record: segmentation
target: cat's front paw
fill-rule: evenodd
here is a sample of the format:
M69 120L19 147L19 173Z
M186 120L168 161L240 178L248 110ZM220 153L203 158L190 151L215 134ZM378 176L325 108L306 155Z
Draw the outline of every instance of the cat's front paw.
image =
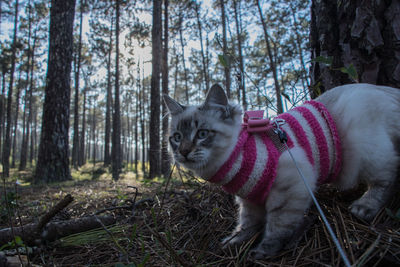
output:
M368 222L372 221L372 220L378 212L380 208L378 208L370 203L365 203L364 199L360 199L356 201L349 207L352 214L359 218Z
M227 249L227 248L241 244L244 240L245 239L241 238L237 233L228 236L222 239L221 244L223 249Z
M282 243L277 240L273 240L265 242L259 244L256 248L251 250L249 254L250 259L258 260L277 255L278 253L282 248Z

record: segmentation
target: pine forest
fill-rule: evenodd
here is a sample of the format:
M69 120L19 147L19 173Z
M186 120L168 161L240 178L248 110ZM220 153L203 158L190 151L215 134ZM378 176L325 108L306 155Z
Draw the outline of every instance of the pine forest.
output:
M316 207L312 204L298 232L278 254L262 259L254 259L249 252L261 238L261 232L239 246L226 248L220 241L233 230L238 215L234 197L212 185L174 161L169 129L173 113L162 98L169 96L183 105L198 105L204 102L211 87L216 83L221 86L232 103L236 103L244 110L263 110L266 117L271 118L290 110L340 85L362 83L384 85L400 89L400 0L375 1L353 0L334 1L324 0L279 1L275 0L52 0L0 0L0 167L2 179L0 197L0 266L336 266L345 266L346 262L329 233ZM347 207L365 191L366 185L362 185L350 191L339 192L331 185L324 185L314 192L349 261L355 266L394 266L400 264L400 189L371 222L361 220L350 213Z

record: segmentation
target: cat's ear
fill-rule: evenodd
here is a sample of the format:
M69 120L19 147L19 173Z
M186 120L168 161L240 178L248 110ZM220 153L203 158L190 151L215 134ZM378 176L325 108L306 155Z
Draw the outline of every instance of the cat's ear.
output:
M207 94L207 96L204 104L215 104L225 106L229 105L228 104L228 99L222 87L217 84L214 84L210 89Z
M163 96L163 99L167 107L171 114L172 115L176 115L184 111L185 108L186 107L180 104L176 101L167 95L165 93Z

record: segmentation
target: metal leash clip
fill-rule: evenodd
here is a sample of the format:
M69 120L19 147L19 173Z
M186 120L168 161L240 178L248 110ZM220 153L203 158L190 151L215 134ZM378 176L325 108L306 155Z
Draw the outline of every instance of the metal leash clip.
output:
M279 127L286 123L285 120L281 119L277 119L273 121L273 125L276 127L273 130L275 134L277 134L279 138L281 143L286 143L288 140L286 133Z

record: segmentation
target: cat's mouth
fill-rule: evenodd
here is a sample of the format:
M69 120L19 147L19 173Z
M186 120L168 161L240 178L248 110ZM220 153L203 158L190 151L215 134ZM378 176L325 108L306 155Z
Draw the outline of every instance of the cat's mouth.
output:
M177 161L186 167L187 168L192 170L196 170L203 169L206 165L207 162L204 160L195 160L188 158L181 157L181 158Z

